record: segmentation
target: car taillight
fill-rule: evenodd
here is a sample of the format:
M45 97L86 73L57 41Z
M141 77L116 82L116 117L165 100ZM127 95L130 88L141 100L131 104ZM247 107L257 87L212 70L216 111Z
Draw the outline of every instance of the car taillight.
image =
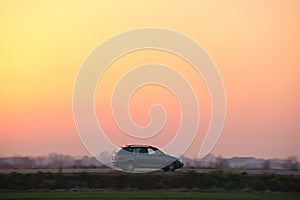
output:
M122 156L123 155L119 154L116 156L116 159L120 159Z

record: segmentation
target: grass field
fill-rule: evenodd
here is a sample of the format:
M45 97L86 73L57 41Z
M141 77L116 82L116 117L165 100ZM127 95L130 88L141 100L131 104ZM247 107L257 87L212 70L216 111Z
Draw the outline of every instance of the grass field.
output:
M194 192L190 193L184 192L25 192L23 193L0 193L0 199L171 199L175 200L184 199L190 199L213 200L228 200L230 199L239 200L299 200L300 199L300 195L274 194L252 194L222 193L198 193Z
M79 189L100 189L104 191L118 191L122 189L125 191L130 191L134 190L138 191L161 190L168 191L171 189L185 189L189 190L194 188L200 191L214 189L220 189L226 191L239 191L246 190L260 192L266 191L292 193L300 193L300 177L292 175L262 174L253 175L244 173L236 173L228 171L219 171L221 170L204 173L199 173L191 171L186 172L170 173L126 174L128 173L45 173L41 172L25 174L19 173L0 174L0 190L5 191L30 191L59 190L63 189L69 191L74 188Z

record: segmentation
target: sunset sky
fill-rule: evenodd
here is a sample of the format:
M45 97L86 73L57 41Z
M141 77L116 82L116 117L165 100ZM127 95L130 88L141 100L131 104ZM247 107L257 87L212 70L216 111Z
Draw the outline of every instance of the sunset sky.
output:
M93 49L106 40L121 32L144 27L159 27L177 31L193 39L206 50L217 66L223 80L227 98L227 113L224 127L221 136L212 153L223 157L242 156L253 156L263 158L284 158L293 155L300 157L300 0L279 1L176 1L29 1L0 1L0 96L0 157L15 155L43 155L53 152L74 155L88 155L78 136L72 115L72 93L77 74L82 64ZM98 88L95 99L98 119L103 123L106 130L114 130L110 111L106 105L109 101L109 93L112 87L110 83L118 79L125 69L145 63L153 62L167 64L185 73L192 83L201 78L196 75L182 59L162 51L143 50L132 53L122 57L113 64L102 81L103 88ZM161 88L151 85L136 93L130 101L130 110L133 118L137 124L144 125L150 122L147 113L150 106L158 102L164 105L170 116L167 121L163 138L169 141L174 130L178 128L179 114L178 103L171 93ZM210 103L205 84L195 88L203 117L197 140L201 142L210 117ZM187 155L192 156L196 154L197 144L193 144ZM111 138L119 138L118 133L111 131ZM158 146L163 145L161 140L156 140Z

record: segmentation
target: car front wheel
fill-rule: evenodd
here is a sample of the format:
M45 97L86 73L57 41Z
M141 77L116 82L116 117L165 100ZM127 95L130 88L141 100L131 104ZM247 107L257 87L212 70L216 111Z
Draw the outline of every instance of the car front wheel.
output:
M174 172L176 169L176 165L174 162L169 165L161 169L164 171L169 171Z
M171 163L169 166L169 171L174 172L176 168L176 167L175 163Z

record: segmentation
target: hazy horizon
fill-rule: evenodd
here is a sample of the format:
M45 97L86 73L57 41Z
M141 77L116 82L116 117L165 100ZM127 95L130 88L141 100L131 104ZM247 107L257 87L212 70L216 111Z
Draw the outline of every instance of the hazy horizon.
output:
M21 156L22 157L33 157L48 156L52 154L62 155L66 156L79 157L85 157L83 156L94 157L90 154L85 150L83 150L87 152L86 153L78 154L70 154L62 152L47 152L43 153L27 154L15 154L1 155L0 153L0 158L17 157ZM299 161L300 159L300 157L296 156L298 155L289 155L282 157L262 157L251 155L232 155L224 156L220 154L214 154L213 151L212 152L207 155L207 156L211 156L223 158L227 159L235 157L252 157L256 159L263 159L267 160L270 159L279 159L284 160L295 156ZM184 155L184 154L180 157L183 157L191 159L199 159L199 157L192 157L188 155ZM104 152L101 153L110 153L106 151ZM124 144L123 146L125 146ZM166 151L165 153L167 153Z

